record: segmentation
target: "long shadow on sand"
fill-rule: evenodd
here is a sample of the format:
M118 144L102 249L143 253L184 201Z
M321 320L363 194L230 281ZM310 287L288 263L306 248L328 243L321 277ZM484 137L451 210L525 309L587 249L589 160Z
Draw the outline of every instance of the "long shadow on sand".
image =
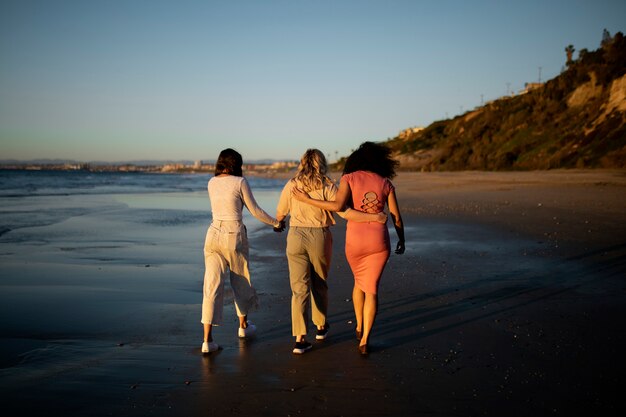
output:
M493 274L480 278L465 277L462 283L422 294L401 298L379 304L379 317L375 325L375 335L384 339L385 346L395 346L404 344L477 321L500 316L504 313L526 308L534 304L539 304L551 301L572 301L579 303L585 299L591 299L608 295L616 296L614 290L619 288L623 299L623 287L626 268L626 244L613 246L560 260L547 260L530 271L521 272L514 270L508 272Z

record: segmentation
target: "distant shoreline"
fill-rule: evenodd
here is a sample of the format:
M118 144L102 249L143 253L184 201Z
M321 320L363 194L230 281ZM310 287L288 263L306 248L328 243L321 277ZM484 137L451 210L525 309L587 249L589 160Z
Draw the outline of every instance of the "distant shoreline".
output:
M81 172L100 172L141 173L168 174L212 174L215 170L214 166L198 168L188 167L179 167L169 168L166 166L149 166L127 165L86 166L77 167L75 166L55 165L6 165L0 167L0 171L38 171ZM244 167L244 171L250 175L260 176L289 175L296 171L294 170L286 171L283 169L276 169L263 165L248 164Z
M78 166L74 165L38 164L28 165L0 165L0 171L64 171L109 172L142 173L195 174L214 173L215 165L204 165L200 167L184 166L154 165L92 165L86 164ZM472 173L482 173L494 175L499 173L506 175L526 175L532 173L538 174L543 173L547 174L562 173L601 173L620 172L626 174L626 169L616 168L559 168L557 169L535 170L500 170L496 171L484 170L461 170L439 171L397 170L398 176L409 175L456 175ZM297 165L294 161L269 164L244 164L244 175L274 178L290 178L295 176ZM337 170L333 170L328 173L333 178L338 179L342 172ZM277 164L281 164L279 168L273 167ZM288 167L281 166L289 163Z

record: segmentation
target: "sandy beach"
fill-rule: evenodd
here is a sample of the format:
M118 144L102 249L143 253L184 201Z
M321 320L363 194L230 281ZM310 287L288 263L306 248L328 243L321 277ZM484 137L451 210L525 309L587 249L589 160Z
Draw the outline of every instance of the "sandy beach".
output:
M249 220L252 277L262 304L250 318L259 328L256 338L239 341L233 304L225 305L226 322L213 333L222 350L205 356L200 353L202 330L199 322L203 265L201 250L205 230L194 219L152 228L161 212L147 210L142 224L131 227L125 206L102 195L63 203L68 207L107 207L83 216L81 211L59 223L20 230L18 237L6 232L0 241L0 390L7 415L122 416L321 416L527 416L620 415L626 410L618 390L626 368L623 352L626 344L626 171L516 172L401 173L394 181L406 227L407 252L400 256L393 253L381 281L379 313L372 336L370 356L358 355L351 300L352 277L343 253L345 225L341 219L333 229L334 243L330 293L330 338L316 343L309 353L299 356L291 354L290 291L284 250L286 237ZM272 213L271 201L261 205Z

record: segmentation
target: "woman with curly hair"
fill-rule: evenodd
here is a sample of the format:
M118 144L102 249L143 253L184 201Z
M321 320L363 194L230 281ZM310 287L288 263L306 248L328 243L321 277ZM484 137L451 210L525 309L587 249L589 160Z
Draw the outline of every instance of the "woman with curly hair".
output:
M292 189L301 189L310 196L320 200L333 201L338 189L327 175L327 162L322 152L317 149L308 149L302 157L296 175L285 186L281 194L277 209L277 220L281 221L290 216L286 250L292 293L291 305L292 323L292 334L297 339L292 353L301 354L311 349L312 345L306 341L309 304L312 311L312 321L317 327L316 340L324 340L328 333L329 325L327 321L328 293L327 279L331 260L332 244L332 237L329 227L335 223L333 215L330 211L305 204L293 198ZM356 210L348 210L339 215L354 222L385 222L387 216L383 213L373 214L357 212Z
M391 150L383 145L370 142L365 142L349 156L346 162L340 184L334 200L322 199L294 188L293 197L323 210L334 211L344 210L346 206L364 213L381 213L387 205L399 240L394 253L401 254L405 251L404 229L394 187L390 180L395 176L396 161L391 158ZM361 223L348 220L347 224L345 253L354 276L353 302L356 319L356 337L360 340L359 347L360 354L367 355L369 338L377 312L378 300L377 294L379 282L390 253L390 239L387 225L374 222Z
M221 152L216 163L215 176L208 181L208 191L212 214L212 221L207 231L204 246L205 267L201 321L204 327L204 337L201 351L205 353L216 351L220 347L212 339L212 327L221 323L224 297L224 285L226 277L229 277L234 297L234 301L239 322L238 337L243 338L251 336L255 331L255 326L247 321L248 313L257 303L257 294L251 283L249 269L249 248L246 228L242 221L242 212L244 205L258 221L274 226L276 231L281 231L281 222L271 216L258 206L247 181L242 174L242 156L235 150L228 148Z

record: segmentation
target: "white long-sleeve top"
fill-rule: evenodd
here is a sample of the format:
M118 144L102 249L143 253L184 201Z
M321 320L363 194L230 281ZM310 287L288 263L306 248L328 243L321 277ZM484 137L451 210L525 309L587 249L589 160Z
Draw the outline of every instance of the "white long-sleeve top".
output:
M217 176L210 179L207 186L214 221L241 221L243 206L247 207L251 214L260 221L278 228L280 223L276 219L265 212L256 202L246 179L242 177L230 175L225 176Z

